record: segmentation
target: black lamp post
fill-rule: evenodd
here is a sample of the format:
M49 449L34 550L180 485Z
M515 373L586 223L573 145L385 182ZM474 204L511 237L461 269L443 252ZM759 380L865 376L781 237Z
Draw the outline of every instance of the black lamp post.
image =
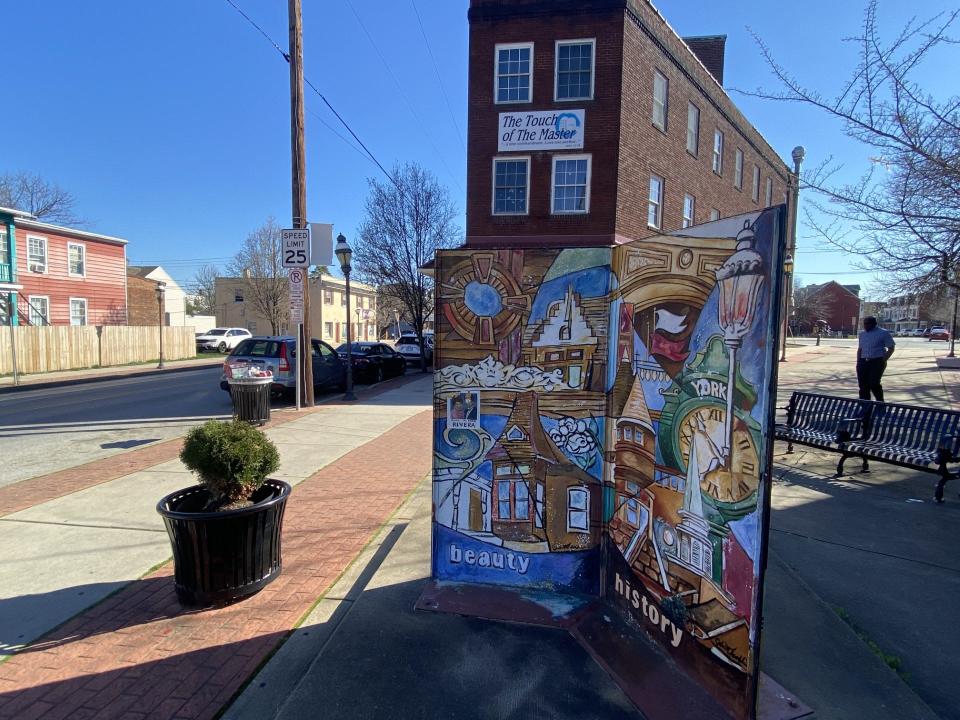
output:
M158 369L164 369L163 344L164 310L165 287L165 283L161 281L157 283L156 292L156 296L158 301L159 339L159 358Z
M786 345L790 327L789 320L789 314L791 306L792 292L791 280L794 267L794 262L791 254L787 254L783 264L784 278L784 305L783 309L784 313L783 334L782 347L780 361L786 361Z
M341 232L337 238L335 253L339 261L345 280L346 317L347 321L347 330L346 339L347 343L346 374L346 390L343 400L348 401L355 401L356 397L353 391L352 360L352 338L350 317L351 313L350 300L350 282L352 250L346 240L345 236Z
M957 274L955 269L949 267L945 258L941 270L941 277L942 281L953 289L954 297L954 302L952 324L950 330L950 350L948 357L955 358L955 338L957 329L958 299L960 299L960 282L957 281Z

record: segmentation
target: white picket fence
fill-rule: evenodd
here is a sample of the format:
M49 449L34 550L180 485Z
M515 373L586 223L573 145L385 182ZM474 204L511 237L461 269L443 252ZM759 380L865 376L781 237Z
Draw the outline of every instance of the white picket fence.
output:
M26 374L118 365L158 360L160 340L158 326L0 326L0 375L13 373L14 347L16 356L17 372ZM194 327L163 327L164 360L175 360L195 357L196 351Z

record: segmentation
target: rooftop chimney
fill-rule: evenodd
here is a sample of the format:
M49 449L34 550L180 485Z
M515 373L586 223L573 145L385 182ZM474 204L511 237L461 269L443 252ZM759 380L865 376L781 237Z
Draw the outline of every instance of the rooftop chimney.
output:
M726 35L710 36L687 37L682 39L721 86L723 85L724 65L724 58Z

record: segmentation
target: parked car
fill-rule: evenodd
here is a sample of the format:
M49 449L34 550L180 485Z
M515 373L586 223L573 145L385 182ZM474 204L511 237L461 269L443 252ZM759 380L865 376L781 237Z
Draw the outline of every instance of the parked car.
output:
M420 341L417 337L411 336L403 336L396 343L395 350L403 356L407 362L419 363L421 357L420 346ZM433 359L433 348L432 343L428 340L424 339L423 344L424 354L427 364L431 364Z
M215 328L196 336L196 345L198 353L209 351L218 351L222 353L234 349L244 340L252 337L251 331L243 328Z
M220 384L221 389L229 391L230 364L248 364L271 370L273 377L272 389L275 393L292 394L296 391L296 339L288 336L259 336L244 339L229 356L224 363ZM332 347L326 343L317 339L312 339L313 378L315 388L342 387L345 383L345 365Z
M406 372L406 359L392 348L382 343L368 342L355 342L350 345L353 373L353 378L359 382L378 383L387 378L402 375ZM345 363L348 345L344 343L336 349L340 357Z
M946 328L940 327L935 327L930 329L928 336L928 341L938 340L949 341L950 339L950 332Z

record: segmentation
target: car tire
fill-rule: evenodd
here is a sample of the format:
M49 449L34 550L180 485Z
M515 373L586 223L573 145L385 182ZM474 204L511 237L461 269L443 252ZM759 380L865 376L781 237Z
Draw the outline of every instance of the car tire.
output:
M227 349L227 344L223 341L221 341L217 348L220 353L225 353Z
M384 378L384 371L382 366L378 366L374 372L374 376L373 383L376 384L383 382Z
M405 359L401 364L400 367L399 371L398 376L404 376L406 373L407 367Z

